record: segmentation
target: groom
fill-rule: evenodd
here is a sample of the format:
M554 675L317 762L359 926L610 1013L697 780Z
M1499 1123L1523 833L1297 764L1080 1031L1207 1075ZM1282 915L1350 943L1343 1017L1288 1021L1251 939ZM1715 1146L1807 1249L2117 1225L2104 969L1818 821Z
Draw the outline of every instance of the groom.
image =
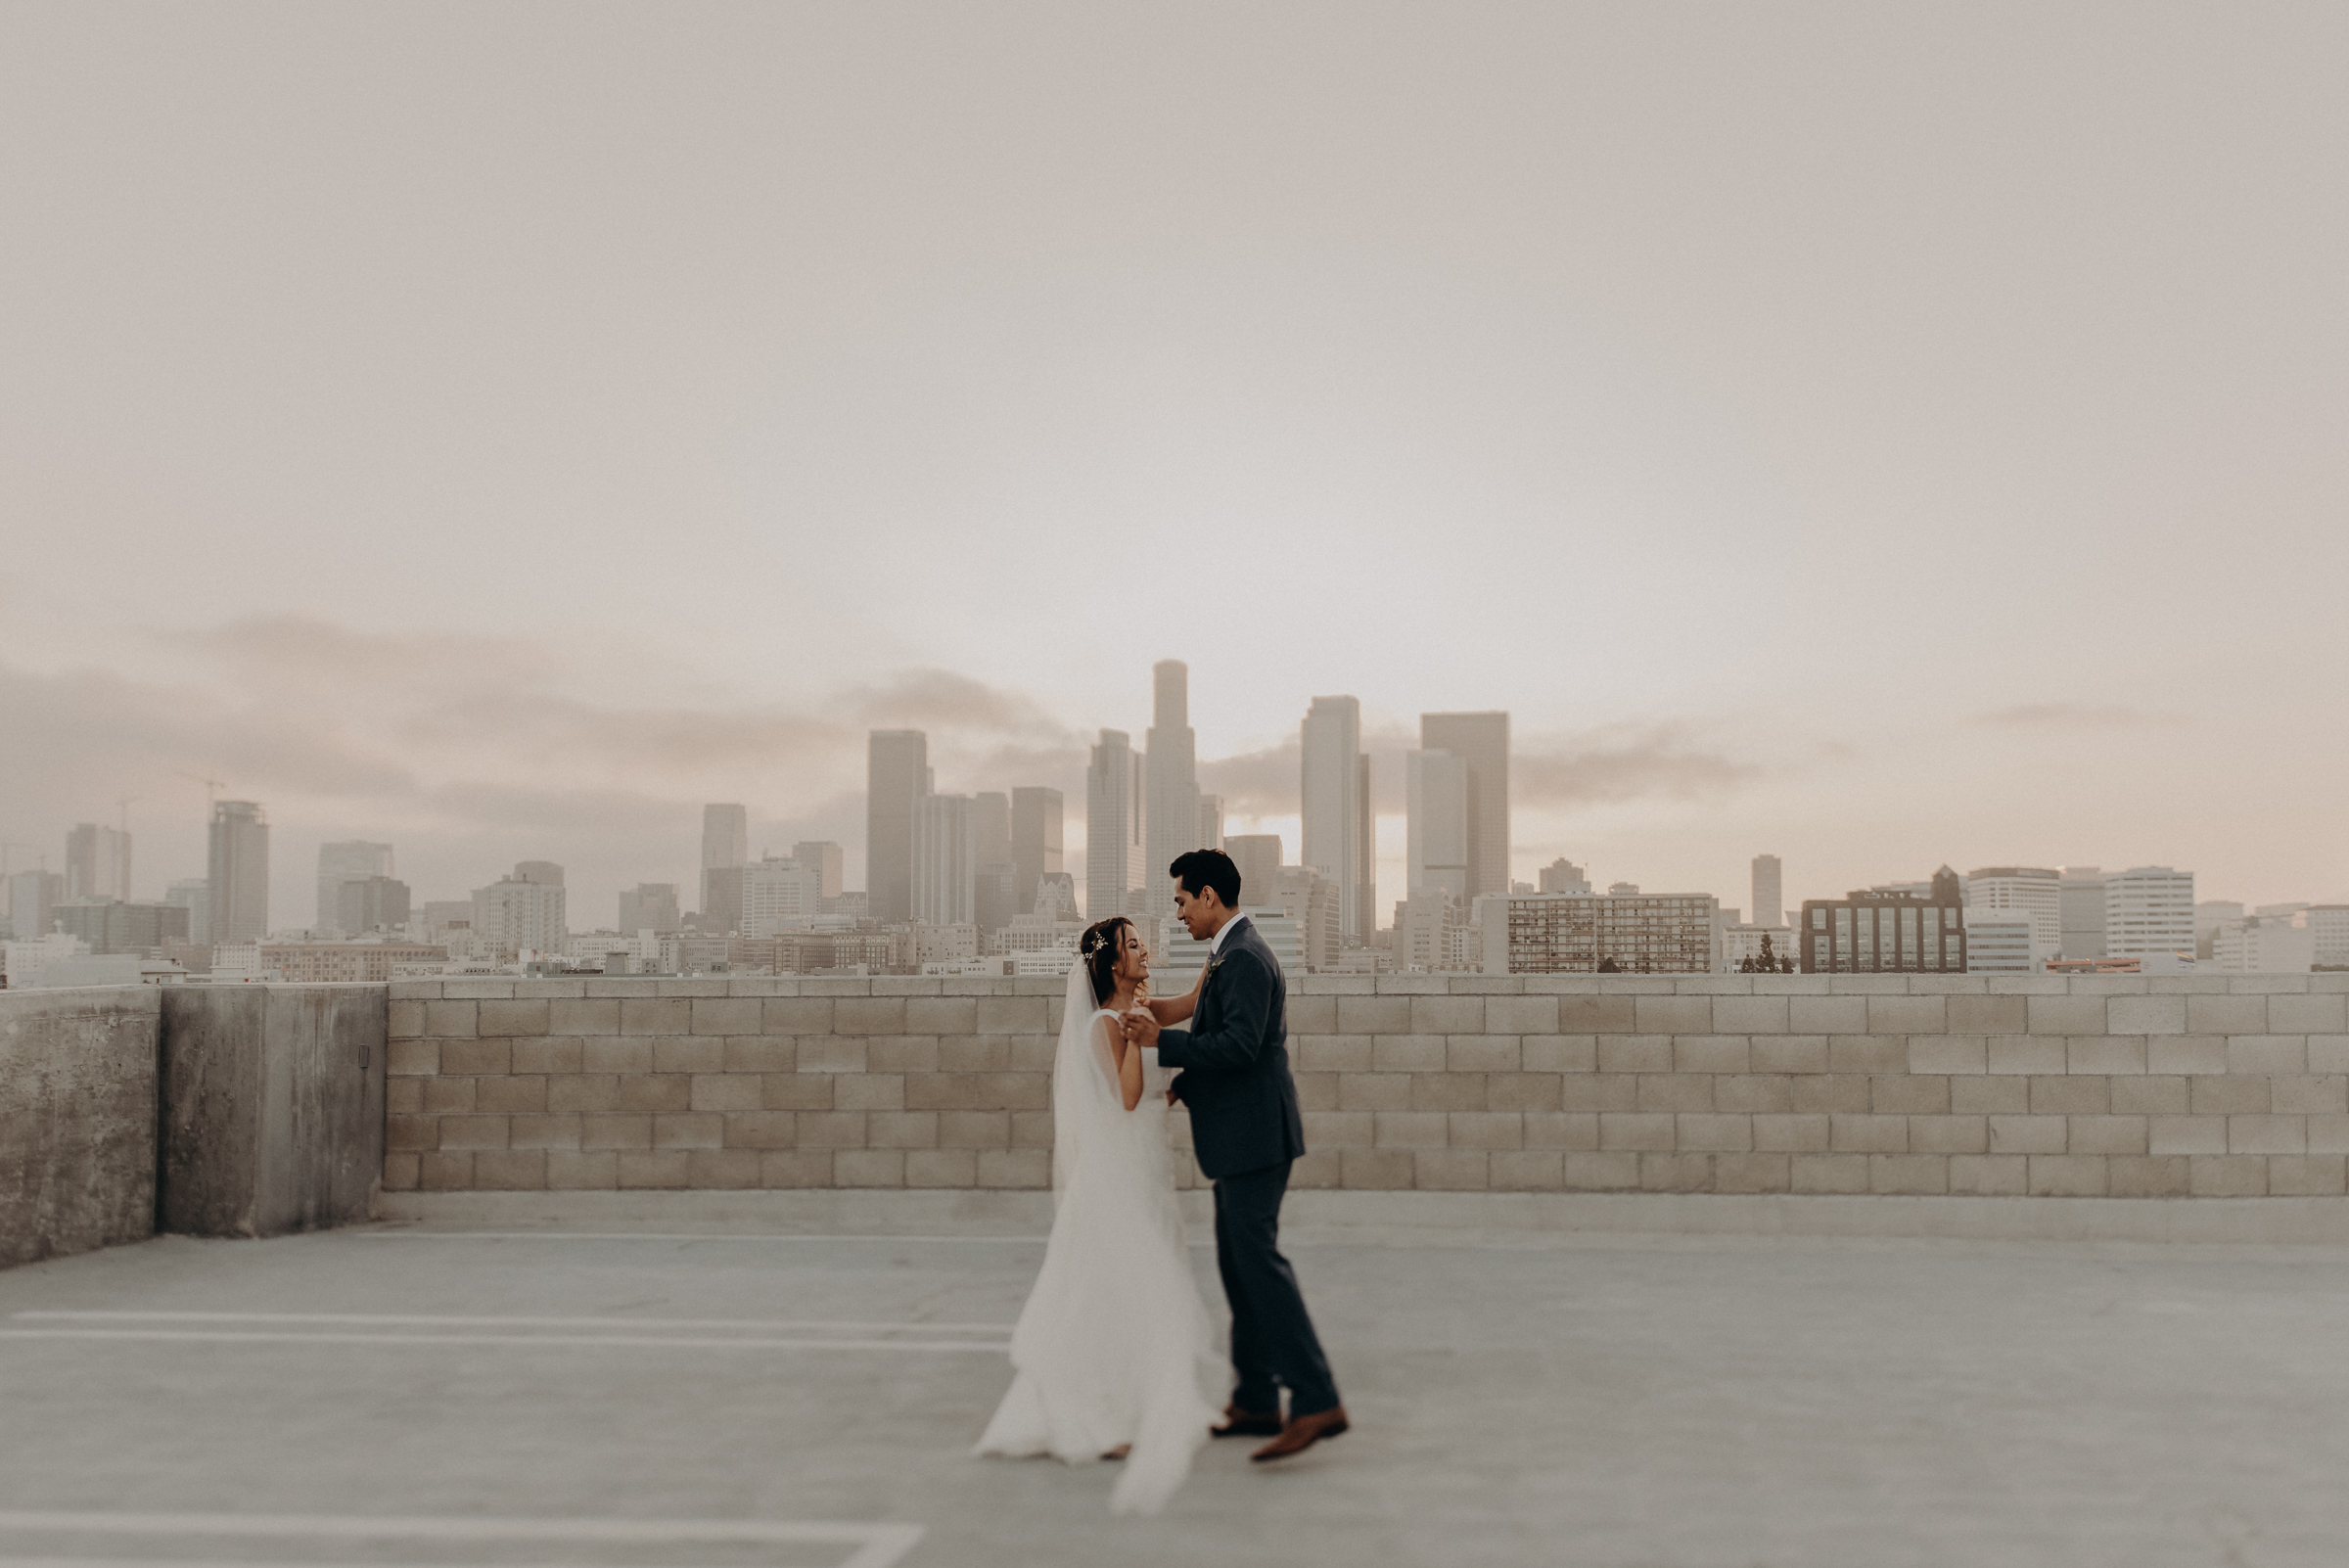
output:
M1238 1383L1219 1436L1273 1436L1275 1440L1251 1455L1257 1462L1284 1458L1348 1430L1348 1419L1292 1269L1277 1249L1278 1215L1293 1162L1305 1152L1301 1119L1285 1047L1285 983L1277 959L1251 922L1235 911L1242 883L1235 863L1221 850L1198 850L1181 854L1170 866L1178 917L1194 940L1213 944L1201 981L1185 998L1153 1001L1128 1018L1129 1039L1158 1049L1161 1066L1180 1070L1168 1094L1189 1106L1197 1163L1214 1183L1219 1267L1232 1314L1231 1356ZM1282 1420L1279 1387L1290 1391L1289 1418ZM1164 1029L1187 1019L1191 1029Z

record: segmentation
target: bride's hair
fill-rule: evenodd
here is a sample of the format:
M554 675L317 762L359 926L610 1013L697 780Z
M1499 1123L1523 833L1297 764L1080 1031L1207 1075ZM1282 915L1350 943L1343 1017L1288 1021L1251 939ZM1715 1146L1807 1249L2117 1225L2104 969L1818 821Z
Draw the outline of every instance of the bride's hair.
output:
M1086 929L1081 940L1080 952L1085 964L1097 1006L1106 1003L1115 987L1114 971L1121 955L1122 940L1121 929L1129 927L1131 922L1125 916L1114 916L1095 923Z

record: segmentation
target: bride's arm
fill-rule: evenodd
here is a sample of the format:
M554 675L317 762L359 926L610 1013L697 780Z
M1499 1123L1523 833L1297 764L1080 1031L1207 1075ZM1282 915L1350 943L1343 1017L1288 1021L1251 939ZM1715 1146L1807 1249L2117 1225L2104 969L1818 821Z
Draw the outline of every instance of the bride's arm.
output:
M1141 1097L1143 1085L1142 1055L1141 1047L1128 1041L1124 1031L1112 1019L1102 1018L1097 1021L1097 1028L1106 1034L1114 1074L1125 1111L1130 1112L1135 1109Z
M1205 970L1203 966L1191 989L1180 997L1163 1000L1153 999L1146 1004L1150 1012L1162 1027L1170 1027L1182 1023L1193 1016L1205 977Z

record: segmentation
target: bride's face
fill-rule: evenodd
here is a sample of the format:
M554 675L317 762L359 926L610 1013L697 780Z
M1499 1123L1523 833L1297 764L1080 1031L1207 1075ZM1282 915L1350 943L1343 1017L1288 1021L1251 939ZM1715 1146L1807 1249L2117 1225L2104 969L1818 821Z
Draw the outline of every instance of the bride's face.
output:
M1120 979L1130 982L1137 982L1147 977L1149 969L1146 949L1137 933L1131 926L1121 928L1121 950L1115 973Z

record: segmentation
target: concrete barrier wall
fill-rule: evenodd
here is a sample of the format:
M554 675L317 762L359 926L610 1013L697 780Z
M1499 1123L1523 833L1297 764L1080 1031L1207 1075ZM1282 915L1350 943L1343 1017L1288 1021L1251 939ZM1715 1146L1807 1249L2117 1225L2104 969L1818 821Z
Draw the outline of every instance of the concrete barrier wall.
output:
M157 1173L155 1147L160 1002L154 988L0 992L0 1268L143 1239L154 1232Z
M1608 1191L2109 1197L2340 1195L2349 1172L2349 974L2295 977L1300 977L1290 982L1290 1043L1311 1145L1295 1184L1371 1190ZM401 1190L818 1187L1040 1188L1050 1184L1049 1071L1062 981L708 979L395 983L390 1008L386 1188ZM1198 1184L1179 1115L1173 1129L1183 1184Z

